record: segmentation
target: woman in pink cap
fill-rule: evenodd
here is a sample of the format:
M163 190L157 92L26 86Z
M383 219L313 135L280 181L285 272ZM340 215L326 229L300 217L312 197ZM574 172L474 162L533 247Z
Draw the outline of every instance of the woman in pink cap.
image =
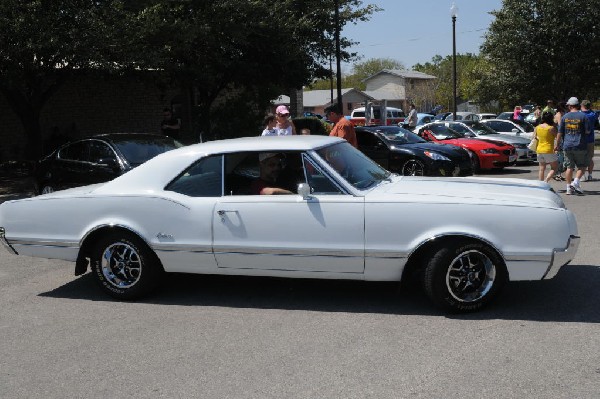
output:
M285 105L281 105L276 108L276 117L277 123L275 127L278 136L296 135L296 131L295 127L293 123L289 118L290 114L289 109Z

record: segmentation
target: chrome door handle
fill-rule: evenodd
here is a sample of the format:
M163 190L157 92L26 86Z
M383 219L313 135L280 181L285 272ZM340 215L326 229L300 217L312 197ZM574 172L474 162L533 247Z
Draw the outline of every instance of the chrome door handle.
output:
M232 210L219 210L217 211L218 215L222 216L226 214L225 213L229 212L230 213L235 213L238 211Z

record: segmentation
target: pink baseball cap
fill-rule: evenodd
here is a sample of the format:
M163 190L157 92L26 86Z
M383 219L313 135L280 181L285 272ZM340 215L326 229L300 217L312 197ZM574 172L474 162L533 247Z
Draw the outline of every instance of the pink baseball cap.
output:
M288 107L284 105L281 105L276 108L276 114L285 115L283 114L288 114L290 113Z

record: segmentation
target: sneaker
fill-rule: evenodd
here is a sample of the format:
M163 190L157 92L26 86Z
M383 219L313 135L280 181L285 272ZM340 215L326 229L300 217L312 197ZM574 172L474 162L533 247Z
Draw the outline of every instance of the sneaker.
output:
M578 184L572 184L571 186L573 191L578 195L583 195L584 193L584 192Z
M586 179L586 181L592 181L593 179L592 175L590 174L589 173Z
M567 186L566 195L572 195L574 194L574 190L572 185Z

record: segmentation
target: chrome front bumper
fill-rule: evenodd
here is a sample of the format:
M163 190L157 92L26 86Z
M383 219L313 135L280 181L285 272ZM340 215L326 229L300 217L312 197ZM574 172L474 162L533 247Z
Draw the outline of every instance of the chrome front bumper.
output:
M571 235L565 249L554 249L552 256L552 260L545 274L542 279L550 279L554 277L559 271L561 267L569 263L575 256L577 252L580 240L580 237Z
M9 253L18 255L17 251L10 245L6 239L5 234L5 229L2 227L0 227L0 241L1 247L2 247Z

